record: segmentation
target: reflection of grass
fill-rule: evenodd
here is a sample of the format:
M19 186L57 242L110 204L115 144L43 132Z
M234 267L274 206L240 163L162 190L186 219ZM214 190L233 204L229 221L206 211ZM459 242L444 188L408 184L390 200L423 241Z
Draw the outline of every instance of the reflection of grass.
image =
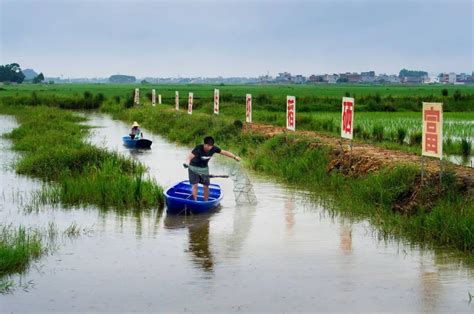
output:
M56 109L44 107L0 107L1 111L15 115L20 123L20 127L15 129L7 136L13 140L13 148L24 153L16 166L17 172L40 178L44 180L57 182L48 189L37 194L42 202L60 202L72 205L79 204L94 204L104 208L112 207L119 208L151 208L158 207L162 208L163 202L162 189L152 180L143 178L145 167L131 160L84 143L82 139L87 133L88 128L83 126L78 123L81 119L71 113Z
M253 167L257 170L278 176L289 182L323 193L336 195L335 202L338 207L350 213L366 217L380 230L382 235L397 235L421 242L454 247L462 251L474 253L474 203L471 197L462 194L454 182L454 176L450 173L445 173L443 177L442 186L438 186L439 180L426 183L418 192L418 202L414 207L414 211L410 214L400 214L394 210L409 193L419 187L419 170L412 167L402 166L354 177L346 177L334 170L329 176L326 168L330 160L327 148L309 149L312 141L296 136L281 135L264 142L252 157L251 162ZM434 198L432 191L436 191L438 199Z
M58 249L58 240L64 237L72 238L76 238L84 234L90 234L92 229L78 226L75 222L71 223L63 232L59 231L55 223L49 222L46 228L38 229L27 229L22 226L15 228L11 226L6 226L0 227L0 293L7 293L12 291L19 286L25 291L33 282L15 282L10 275L17 274L21 274L27 270L31 262L46 254L53 252Z

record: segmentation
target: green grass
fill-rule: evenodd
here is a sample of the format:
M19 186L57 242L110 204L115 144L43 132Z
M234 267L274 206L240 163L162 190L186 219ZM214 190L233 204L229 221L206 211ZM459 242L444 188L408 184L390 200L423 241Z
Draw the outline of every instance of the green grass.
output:
M131 160L83 142L83 138L88 134L88 127L78 124L84 119L63 110L39 106L35 107L23 107L0 106L0 112L15 115L21 125L6 136L13 140L13 149L21 152L22 158L16 163L16 169L18 173L40 178L46 182L45 188L49 193L42 193L44 202L59 202L70 205L79 205L92 204L104 209L110 208L121 209L136 209L155 208L162 209L164 202L161 188L152 180L145 176L146 169L141 165ZM51 187L47 186L52 183Z
M15 273L20 273L26 270L31 261L37 259L44 253L44 249L42 243L39 233L26 230L23 226L15 229L9 226L3 226L0 230L0 293L5 293L12 289L13 283L5 276Z

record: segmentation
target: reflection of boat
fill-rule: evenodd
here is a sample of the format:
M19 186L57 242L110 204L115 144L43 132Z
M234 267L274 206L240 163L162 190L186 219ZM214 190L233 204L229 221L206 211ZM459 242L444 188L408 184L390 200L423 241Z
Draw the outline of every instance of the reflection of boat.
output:
M151 147L152 141L147 139L143 139L135 140L131 138L131 137L127 135L122 137L123 143L126 146L132 148L146 149Z
M191 213L195 214L208 212L218 206L223 196L219 185L213 184L209 184L209 196L207 201L204 201L203 192L203 186L198 186L198 197L196 202L192 197L192 185L187 181L182 181L169 188L164 194L166 200L167 212L172 214Z

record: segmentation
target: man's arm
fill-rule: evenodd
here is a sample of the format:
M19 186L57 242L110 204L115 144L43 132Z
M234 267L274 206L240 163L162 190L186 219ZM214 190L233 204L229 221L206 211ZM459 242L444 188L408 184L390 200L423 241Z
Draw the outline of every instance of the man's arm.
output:
M238 161L242 160L241 159L241 158L228 151L222 150L221 150L220 154L221 154L230 158L232 158Z
M191 161L195 156L195 155L191 153L187 156L186 161L186 163L189 165Z

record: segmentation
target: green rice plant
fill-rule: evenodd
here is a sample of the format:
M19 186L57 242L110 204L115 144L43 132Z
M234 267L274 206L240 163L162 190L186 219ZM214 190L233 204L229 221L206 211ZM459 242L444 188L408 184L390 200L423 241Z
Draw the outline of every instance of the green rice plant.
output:
M471 153L472 146L472 142L468 139L464 138L462 139L461 140L461 154L466 157L470 155Z
M372 136L374 140L378 142L382 142L384 138L384 127L381 125L374 125L372 129Z
M421 145L422 139L422 133L420 132L414 132L410 134L410 141L409 141L411 146L417 146Z
M399 128L397 131L397 142L402 145L404 143L407 133L406 129L402 128Z

